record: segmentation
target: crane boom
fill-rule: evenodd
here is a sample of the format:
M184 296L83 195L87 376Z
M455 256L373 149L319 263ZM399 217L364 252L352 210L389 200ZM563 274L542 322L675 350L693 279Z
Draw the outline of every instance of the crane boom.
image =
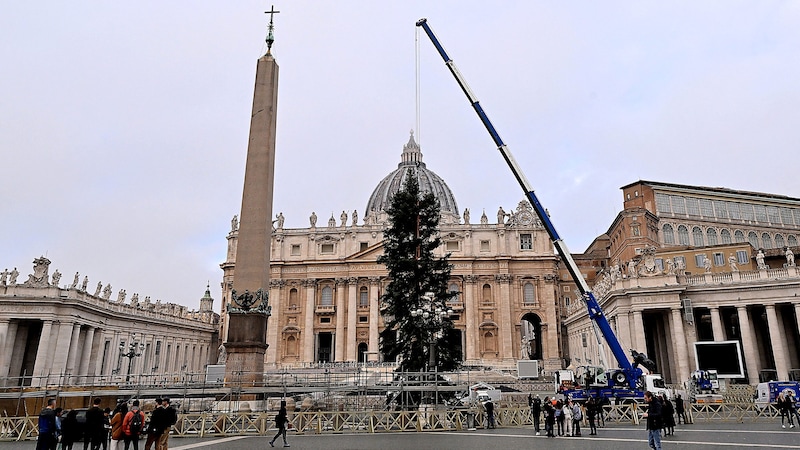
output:
M490 135L534 209L547 232L557 252L565 264L567 269L578 288L588 311L588 315L607 343L625 377L625 381L632 389L636 389L637 383L643 373L637 366L644 361L640 358L633 364L629 361L627 355L613 331L602 309L597 301L564 242L555 229L546 210L539 201L531 185L525 176L508 148L482 108L477 98L456 66L441 44L428 24L425 17L416 22L417 26L422 28L430 39Z

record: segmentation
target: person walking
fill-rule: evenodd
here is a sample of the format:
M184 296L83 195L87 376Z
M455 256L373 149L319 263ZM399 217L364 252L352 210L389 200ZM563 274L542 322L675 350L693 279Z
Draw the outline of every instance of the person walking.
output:
M86 418L84 440L84 450L86 450L91 444L91 450L99 450L103 442L106 438L107 433L105 428L104 413L100 406L102 400L98 397L93 400L93 406L86 413Z
M675 401L675 411L677 415L677 423L680 424L682 419L684 425L687 424L687 418L685 412L684 400L682 398L680 394L677 394Z
M648 410L644 413L643 418L646 418L646 428L648 432L648 443L650 447L655 450L661 450L661 429L663 425L662 416L662 406L659 400L650 391L646 391L644 395L645 402L648 406Z
M165 413L162 402L162 398L155 398L155 409L151 412L149 424L146 428L147 438L145 445L145 450L151 450L155 443L156 449L160 448L158 442L166 427L165 422Z
M662 403L663 405L662 414L664 422L664 430L665 436L670 436L674 435L675 420L674 415L674 408L671 402L667 396L662 396Z
M790 391L787 396L787 402L786 400L788 411L789 409L789 414L790 418L792 417L796 417L798 422L798 426L800 426L800 413L799 413L796 405L797 401L795 397L794 398L794 393Z
M540 435L540 421L542 409L541 401L538 396L532 400L531 407L531 411L533 422L535 432L537 436Z
M78 411L73 409L68 412L62 421L62 450L72 450L74 442L78 441L81 437L81 434L77 417Z
M57 443L57 436L55 406L55 399L51 398L47 400L45 407L41 411L38 417L38 434L36 450L52 450Z
M284 447L290 447L287 441L286 432L286 427L288 423L288 416L286 408L286 401L282 400L280 404L280 408L278 413L275 419L276 426L278 430L276 434L269 443L271 447L274 447L274 443L278 437L283 437Z
M595 421L598 407L597 402L595 397L590 397L586 405L586 413L590 428L590 435L597 435L597 430Z
M145 423L145 415L139 408L139 400L134 400L130 409L124 417L122 425L125 445L124 446L124 450L129 450L130 444L133 443L133 450L138 450L138 442Z
M128 412L127 402L120 402L113 412L113 415L110 421L111 429L111 439L110 450L122 450L122 443L124 442L123 421Z

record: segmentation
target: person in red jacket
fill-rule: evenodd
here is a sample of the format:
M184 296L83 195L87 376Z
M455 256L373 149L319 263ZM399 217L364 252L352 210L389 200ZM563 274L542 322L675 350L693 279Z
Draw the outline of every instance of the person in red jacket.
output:
M138 441L144 427L145 421L144 413L139 408L139 400L134 400L130 411L124 417L122 426L125 444L125 450L129 449L131 442L133 443L133 449L138 450Z

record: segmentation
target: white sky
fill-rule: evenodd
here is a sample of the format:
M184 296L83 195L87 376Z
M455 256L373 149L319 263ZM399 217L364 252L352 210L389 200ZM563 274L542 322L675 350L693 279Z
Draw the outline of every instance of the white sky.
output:
M312 210L324 224L330 216L357 209L360 217L376 184L398 164L402 147L415 123L415 21L425 16L458 66L519 163L570 250L580 252L608 227L622 205L619 187L640 179L756 191L800 197L797 150L800 124L800 2L749 1L659 2L297 1L277 3L274 54L280 66L279 105L274 212L284 212L287 227L306 227ZM208 281L219 306L221 273L231 216L239 213L256 59L263 54L270 1L10 2L0 15L0 196L0 269L17 267L24 282L35 258L46 254L68 285L76 271L88 276L91 292L99 280L125 290L196 308ZM469 207L475 222L484 208L493 223L498 206L513 208L524 197L489 137L426 36L421 33L421 143L425 163L449 184L461 210Z

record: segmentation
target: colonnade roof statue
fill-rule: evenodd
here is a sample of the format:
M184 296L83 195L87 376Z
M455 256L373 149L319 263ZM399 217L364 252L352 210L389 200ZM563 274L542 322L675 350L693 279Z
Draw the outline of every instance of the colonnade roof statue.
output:
M369 199L365 213L365 223L380 223L386 220L386 216L384 212L388 207L390 201L394 194L400 190L410 167L416 169L412 172L417 176L421 192L431 192L439 200L442 218L445 223L460 223L461 219L455 197L450 189L441 177L426 167L422 159L422 155L419 144L414 139L413 129L408 142L404 145L400 163L396 169L379 182Z

